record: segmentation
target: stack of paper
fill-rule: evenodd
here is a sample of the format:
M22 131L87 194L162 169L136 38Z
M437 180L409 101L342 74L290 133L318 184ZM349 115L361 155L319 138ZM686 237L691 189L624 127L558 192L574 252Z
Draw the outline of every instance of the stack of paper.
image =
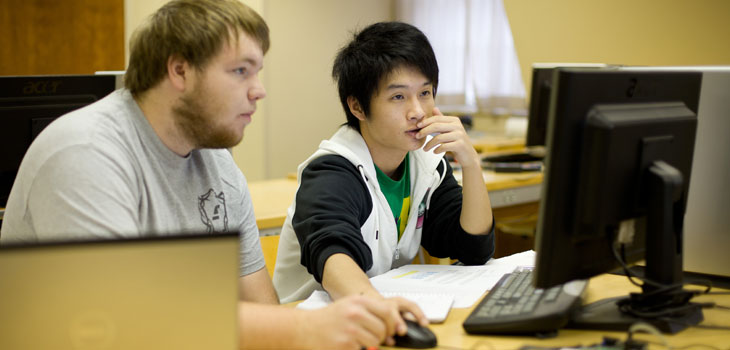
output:
M504 274L512 272L517 267L534 267L535 251L527 251L502 258L489 260L488 264L477 266L439 265L406 265L369 279L374 287L385 296L400 296L416 302L424 312L431 322L441 322L446 318L450 307L463 308L471 307L486 291L491 289ZM331 302L328 294L323 291L315 291L309 298L298 305L299 308L311 309L322 307Z

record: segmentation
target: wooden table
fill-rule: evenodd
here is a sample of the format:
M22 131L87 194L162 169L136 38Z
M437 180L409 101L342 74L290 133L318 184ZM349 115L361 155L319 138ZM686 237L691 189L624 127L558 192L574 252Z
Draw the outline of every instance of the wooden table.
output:
M293 202L298 184L296 179L286 178L277 179L248 182L248 185L252 200L258 228L261 230L281 227L284 222L288 208Z
M474 307L463 309L452 309L445 322L440 324L433 324L429 327L437 336L439 346L435 349L472 349L487 350L518 349L525 345L548 347L587 345L600 343L605 335L622 340L626 340L626 332L618 332L576 330L564 329L559 331L557 337L546 339L540 339L533 337L497 336L469 335L463 330L462 324ZM669 345L676 347L686 346L692 344L703 344L712 345L718 348L726 349L730 343L730 331L695 328L689 328L675 335L664 335ZM604 274L593 279L589 283L585 299L588 303L605 298L625 295L630 291L638 291L638 288L630 284L624 276ZM705 321L701 324L730 327L730 310L716 309L703 309ZM706 295L695 298L694 301L714 301L719 305L730 306L730 295ZM662 340L655 335L639 334L635 338L652 342L649 349L667 349L660 345ZM697 346L696 349L704 349L707 347Z

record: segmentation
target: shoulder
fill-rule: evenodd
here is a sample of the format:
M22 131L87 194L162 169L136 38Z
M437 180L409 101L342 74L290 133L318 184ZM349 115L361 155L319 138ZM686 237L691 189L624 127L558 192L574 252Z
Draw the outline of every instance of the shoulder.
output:
M334 181L337 183L346 182L352 183L353 181L364 182L363 176L357 166L342 156L338 155L325 155L314 159L306 166L302 173L302 182L307 181L315 181L319 182Z
M324 170L356 172L357 170L354 164L343 156L334 154L320 156L314 159L307 165L305 169L316 170Z
M91 148L106 147L113 145L119 145L119 141L123 139L129 139L128 135L134 128L131 109L137 105L131 106L124 98L122 91L115 91L101 100L66 114L58 118L49 125L39 134L34 143L57 149L79 145L87 146Z
M367 197L368 189L366 182L369 179L356 166L344 157L337 155L325 155L312 160L301 173L300 186L299 193L311 193L320 196L320 194L330 193L335 194L339 197L353 197L360 201L363 197Z

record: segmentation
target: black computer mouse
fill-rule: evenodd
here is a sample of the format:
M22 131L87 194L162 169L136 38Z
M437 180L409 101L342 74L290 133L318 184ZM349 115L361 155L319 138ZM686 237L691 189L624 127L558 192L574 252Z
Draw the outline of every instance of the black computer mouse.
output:
M394 338L396 347L415 348L422 349L435 347L437 344L437 339L434 333L429 328L421 326L417 322L405 319L406 324L408 329L406 334L402 336L396 334Z

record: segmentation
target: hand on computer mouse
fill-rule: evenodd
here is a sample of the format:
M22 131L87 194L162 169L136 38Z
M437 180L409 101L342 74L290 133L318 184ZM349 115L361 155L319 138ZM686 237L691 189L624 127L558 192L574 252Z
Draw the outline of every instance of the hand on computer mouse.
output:
M437 346L437 339L434 333L428 328L421 325L417 322L407 319L405 319L408 329L406 335L396 335L394 338L395 342L395 346L399 347L424 349L425 348L431 348Z
M394 337L399 335L403 336L407 334L409 327L407 323L409 320L424 327L428 325L428 320L423 312L416 303L401 297L395 297L383 298L378 292L378 295L390 311L388 316L384 320L388 326L388 337L386 337L385 345L392 346L395 344Z

